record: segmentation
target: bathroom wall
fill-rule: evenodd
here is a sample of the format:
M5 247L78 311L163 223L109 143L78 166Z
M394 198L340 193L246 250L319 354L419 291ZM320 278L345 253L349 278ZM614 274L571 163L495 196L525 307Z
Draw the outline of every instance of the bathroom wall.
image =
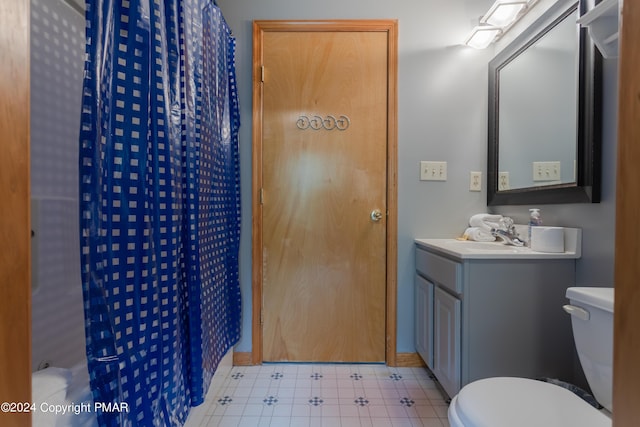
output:
M45 363L61 367L71 367L85 359L84 321L79 259L78 196L78 139L84 59L84 17L61 0L31 0L31 191L33 236L32 243L32 371Z
M244 300L243 336L235 351L251 352L251 86L252 19L399 19L398 169L398 352L414 352L413 325L413 280L414 264L413 239L417 237L454 237L462 233L471 214L487 211L486 192L469 192L469 171L481 171L486 179L487 147L487 66L497 47L477 51L460 45L473 27L492 4L493 0L397 0L392 2L377 0L326 0L322 2L283 0L217 0L237 39L237 67L242 126L240 136L242 200L241 283ZM570 205L542 206L546 224L583 227L583 258L578 265L579 284L611 284L613 272L613 251L615 132L615 62L606 65L605 100L604 159L603 202L597 205ZM448 162L448 180L444 182L419 182L419 160L440 160ZM528 205L495 209L495 211L513 216L519 223L528 218ZM543 8L546 0L540 0L538 7Z
M413 325L414 278L413 241L414 237L453 237L461 234L471 214L486 210L486 192L469 192L469 171L486 171L487 73L487 64L493 55L491 50L479 51L460 46L477 19L491 6L491 0L399 0L391 2L373 0L327 0L322 2L279 0L267 2L256 0L217 0L237 39L237 67L242 125L240 139L243 222L241 249L241 280L244 299L243 336L235 351L251 351L251 76L251 22L256 19L399 19L398 104L399 131L398 136L398 352L414 352ZM444 182L419 182L419 160L448 161L448 180Z

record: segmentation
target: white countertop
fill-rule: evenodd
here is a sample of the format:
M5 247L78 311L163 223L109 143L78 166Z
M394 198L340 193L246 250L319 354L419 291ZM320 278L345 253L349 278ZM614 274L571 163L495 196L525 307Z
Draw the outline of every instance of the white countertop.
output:
M577 259L581 257L581 229L573 228L565 228L565 252L557 253L536 252L527 247L519 247L506 245L501 242L480 242L460 240L451 238L449 239L415 239L416 245L435 252L461 259Z

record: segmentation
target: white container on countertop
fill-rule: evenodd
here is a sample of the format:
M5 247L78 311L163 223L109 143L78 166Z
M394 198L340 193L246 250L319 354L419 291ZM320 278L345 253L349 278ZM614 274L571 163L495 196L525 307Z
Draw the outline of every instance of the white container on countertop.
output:
M565 251L564 240L564 227L535 226L531 228L531 235L530 246L531 250L539 252L560 253Z

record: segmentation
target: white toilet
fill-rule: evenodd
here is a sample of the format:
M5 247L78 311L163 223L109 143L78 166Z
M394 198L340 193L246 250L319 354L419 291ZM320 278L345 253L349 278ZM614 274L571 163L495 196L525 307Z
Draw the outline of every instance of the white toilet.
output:
M567 389L550 383L531 379L508 377L498 377L478 380L464 386L452 400L449 407L448 416L451 427L610 427L612 423L606 412L597 409ZM563 307L571 316L575 343L581 364L594 397L610 414L612 407L613 304L614 296L613 288L597 288L576 287L567 289L566 295L571 304Z

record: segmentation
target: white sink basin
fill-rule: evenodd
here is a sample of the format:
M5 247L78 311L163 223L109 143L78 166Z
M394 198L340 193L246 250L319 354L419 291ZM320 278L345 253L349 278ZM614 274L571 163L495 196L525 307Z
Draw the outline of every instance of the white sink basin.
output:
M460 240L452 239L444 241L444 244L453 248L451 249L478 252L484 252L488 251L491 252L495 251L504 252L514 252L518 253L523 252L532 252L528 247L520 247L511 245L507 245L499 241L493 242L480 242L465 240Z

